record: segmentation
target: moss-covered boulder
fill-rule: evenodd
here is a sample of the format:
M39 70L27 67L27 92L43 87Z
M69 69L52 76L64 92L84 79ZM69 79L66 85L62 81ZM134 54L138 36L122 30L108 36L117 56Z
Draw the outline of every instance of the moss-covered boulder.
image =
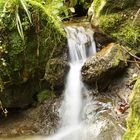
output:
M66 51L66 39L64 30L61 24L60 17L53 14L53 12L49 11L50 9L45 10L48 5L43 5L36 1L31 0L28 4L24 3L20 3L20 1L8 1L2 16L0 16L0 101L2 101L3 106L8 108L13 107L24 107L32 103L34 98L38 92L45 89L42 89L41 81L44 77L45 73L45 69L49 59L52 59L56 57L63 57ZM30 15L31 21L29 20L29 16L27 15L28 10L32 13ZM48 88L49 85L43 86ZM0 4L0 11L1 9L1 2ZM25 11L25 5L27 9ZM18 10L16 11L12 9ZM26 4L23 6L21 5Z
M129 46L134 47L138 47L140 42L140 20L139 22L140 16L140 9L139 11L140 4L139 0L134 1L132 0L120 0L116 1L108 0L94 0L93 5L94 13L92 18L91 21L94 26L98 26L102 32L106 33L109 36L118 40L119 41L129 45Z
M55 59L50 59L47 65L46 64L46 68L45 77L44 77L53 88L63 87L64 85L65 77L69 69L69 66L67 61L65 61L61 58L53 58Z
M129 56L128 57L124 51L123 52L120 46L116 44L112 43L106 47L104 48L94 56L93 56L87 60L82 68L82 71L83 81L90 85L97 85L99 90L105 89L107 87L111 80L114 76L116 74L122 70L127 66L126 61Z
M127 120L127 130L123 138L123 140L140 140L140 77L138 77L138 79L133 89L132 93L130 97L130 109L129 116Z

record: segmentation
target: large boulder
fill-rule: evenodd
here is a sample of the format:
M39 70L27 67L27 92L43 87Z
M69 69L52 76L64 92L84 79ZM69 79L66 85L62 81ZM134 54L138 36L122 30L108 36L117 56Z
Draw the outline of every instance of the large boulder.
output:
M112 43L106 47L104 48L94 56L91 57L87 60L82 68L82 71L83 81L89 84L90 85L98 85L98 88L101 89L105 89L109 83L110 81L114 76L114 74L116 74L122 70L127 66L126 61L127 57L130 57L126 55L124 51L123 52L121 48L119 45Z
M127 121L127 130L123 138L123 140L140 140L140 77L138 77L138 79L133 89L132 93L130 97L130 108L131 108L129 113L129 117Z

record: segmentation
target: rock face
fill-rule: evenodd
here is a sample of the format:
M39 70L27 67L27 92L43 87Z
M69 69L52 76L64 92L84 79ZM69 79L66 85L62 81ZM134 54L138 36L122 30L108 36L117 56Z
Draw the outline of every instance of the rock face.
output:
M96 30L94 34L94 38L96 45L97 51L101 50L103 47L110 43L114 42L115 40L107 36L107 35L100 32L96 32Z
M46 68L45 77L44 77L51 86L56 87L63 87L64 83L65 77L69 69L69 65L67 61L65 61L61 58L53 58L55 59L51 59L48 61L48 65L46 65Z
M15 20L12 20L15 15L15 11L8 11L9 17L7 15L2 21L2 26L0 26L0 34L1 32L0 41L0 100L5 108L19 108L19 107L23 108L29 105L33 102L35 96L45 88L49 88L47 81L42 90L42 79L44 78L46 65L49 65L49 60L58 57L63 57L66 51L66 38L65 33L62 27L61 28L61 23L57 23L57 27L55 23L49 22L50 17L55 18L51 15L44 16L45 13L40 12L40 13L34 11L37 7L32 6L31 10L32 14L32 24L26 19L27 17L26 12L23 12L23 16L19 18L21 18L24 37L24 39L19 35ZM19 12L22 12L22 8L20 8ZM57 66L56 61L53 67L56 63L57 67L60 63L57 61L59 63ZM14 7L15 5L9 4Z
M114 74L116 74L122 70L127 66L125 60L126 62L127 57L126 57L124 52L121 49L119 45L112 43L106 47L104 48L94 56L93 56L87 60L82 68L82 71L83 81L91 85L97 84L99 89L104 88L102 89L106 88L112 78L113 78Z
M127 130L124 136L123 140L140 140L140 77L138 77L138 79L133 89L132 93L130 97L130 103L131 101L130 105L131 109L129 114L130 114L128 119L127 122Z

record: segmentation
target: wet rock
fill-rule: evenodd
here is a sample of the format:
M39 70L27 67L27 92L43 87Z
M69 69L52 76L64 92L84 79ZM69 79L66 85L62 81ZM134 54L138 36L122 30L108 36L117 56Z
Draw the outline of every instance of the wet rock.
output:
M2 103L2 106L6 108L25 108L32 104L34 100L33 98L35 94L35 92L37 89L38 88L37 85L38 82L34 80L29 80L25 83L23 83L19 85L11 85L11 86L4 89L2 93L0 93L0 99Z
M99 52L94 56L93 56L87 60L82 68L82 71L83 81L90 85L96 85L99 91L100 90L105 89L108 85L115 74L117 74L121 71L127 66L126 61L127 57L128 58L130 57L126 55L125 52L122 51L119 45L112 43L110 44Z
M69 67L68 62L64 60L61 58L53 58L55 59L50 59L47 64L46 67L45 77L44 77L51 86L56 87L63 87L64 85L64 83L65 77L69 69Z
M118 121L116 114L114 113L113 106L113 102L112 98L105 97L101 97L97 96L99 97L95 97L95 99L88 102L88 103L85 107L85 128L84 132L87 137L86 136L86 140L121 140L122 134L123 136L124 131L121 126L121 119Z
M61 99L59 98L53 98L51 99L46 101L42 104L35 108L31 108L27 110L17 110L14 112L10 112L12 113L7 115L9 116L2 118L1 116L0 131L0 138L4 136L5 137L11 137L9 138L16 136L24 136L43 135L48 135L53 134L56 130L58 126L59 121L59 117L58 110L60 106L60 103Z
M103 47L104 46L105 46L110 43L114 42L115 40L107 36L107 35L100 32L95 32L94 35L94 39L96 44L97 50L98 51L102 49Z

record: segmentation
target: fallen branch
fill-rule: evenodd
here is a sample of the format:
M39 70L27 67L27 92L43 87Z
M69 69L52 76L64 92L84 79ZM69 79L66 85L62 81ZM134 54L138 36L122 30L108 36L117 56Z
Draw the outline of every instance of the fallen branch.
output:
M137 56L128 51L125 47L121 46L121 48L127 52L128 54L137 59L140 60L140 58Z

